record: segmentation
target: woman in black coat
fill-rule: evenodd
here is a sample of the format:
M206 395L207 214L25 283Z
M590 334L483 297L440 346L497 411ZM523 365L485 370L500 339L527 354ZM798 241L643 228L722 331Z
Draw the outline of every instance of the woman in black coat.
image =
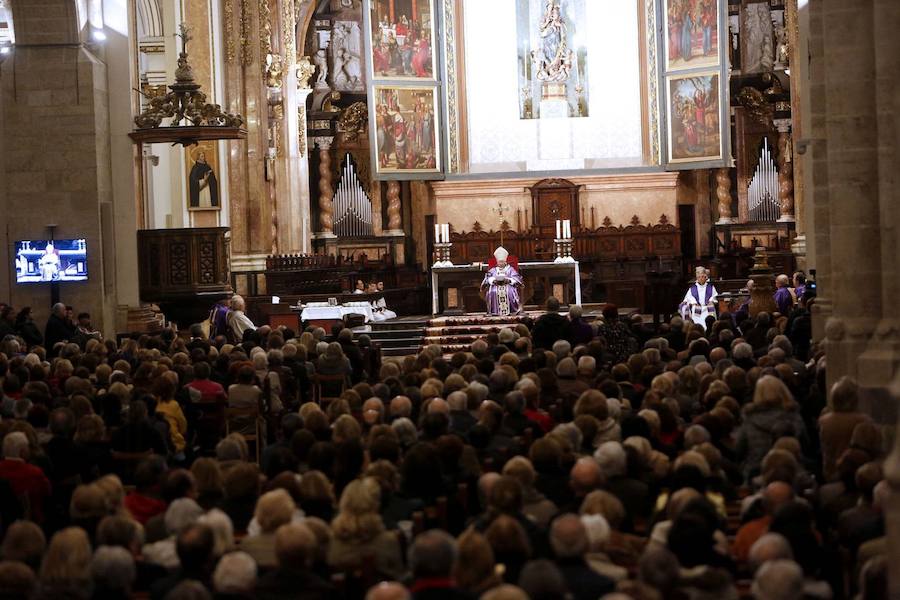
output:
M15 330L23 339L29 347L42 345L44 340L43 336L33 320L30 307L24 307L19 313L16 319Z

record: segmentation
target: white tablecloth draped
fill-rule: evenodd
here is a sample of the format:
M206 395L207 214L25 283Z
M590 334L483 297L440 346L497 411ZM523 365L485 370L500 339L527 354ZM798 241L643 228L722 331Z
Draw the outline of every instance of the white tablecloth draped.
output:
M301 313L301 321L318 320L342 320L345 315L352 314L359 314L365 316L365 323L373 322L373 311L371 306L367 303L354 303L353 305L323 306L306 306Z

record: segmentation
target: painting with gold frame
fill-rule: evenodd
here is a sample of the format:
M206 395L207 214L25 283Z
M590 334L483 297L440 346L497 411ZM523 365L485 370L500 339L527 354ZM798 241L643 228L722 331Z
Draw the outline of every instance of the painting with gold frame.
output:
M719 70L666 77L668 132L668 154L670 163L697 162L707 160L719 160L723 157L722 146Z
M188 193L187 204L189 211L219 211L221 207L221 191L218 176L218 147L216 142L202 142L186 149L185 156L186 160L187 188Z
M363 6L369 17L369 46L371 50L369 62L374 80L436 80L437 65L435 57L435 17L433 0L370 0ZM371 6L371 11L366 11L367 6Z
M667 71L682 70L713 66L719 64L720 51L719 46L721 42L719 8L717 0L663 0L665 25L664 34L665 65Z
M438 86L415 86L377 85L373 88L372 113L377 117L369 121L375 143L373 150L373 161L378 175L395 175L399 174L428 176L441 173L440 137L437 125L440 121Z

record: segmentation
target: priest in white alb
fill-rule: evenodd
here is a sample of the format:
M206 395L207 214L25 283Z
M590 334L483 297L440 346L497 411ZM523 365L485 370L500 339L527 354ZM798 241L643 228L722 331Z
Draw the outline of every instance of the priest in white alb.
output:
M494 316L504 316L517 314L521 309L521 304L519 290L524 283L522 277L513 266L507 263L509 252L501 246L494 253L497 264L486 272L481 288L486 290L485 298L487 306L487 314Z
M684 319L706 328L706 318L711 315L715 318L716 312L717 292L713 284L709 282L709 271L703 267L697 267L695 271L696 281L689 288L679 308L679 312Z

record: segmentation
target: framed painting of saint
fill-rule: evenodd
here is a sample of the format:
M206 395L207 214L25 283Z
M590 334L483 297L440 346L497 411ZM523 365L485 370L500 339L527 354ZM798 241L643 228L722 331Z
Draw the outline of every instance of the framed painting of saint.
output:
M423 178L433 178L441 173L440 138L437 126L439 119L439 99L438 88L434 86L398 86L376 85L374 89L373 108L374 119L369 120L375 142L373 161L378 175L419 175Z
M220 210L221 205L220 198L220 192L216 173L218 162L218 155L215 143L201 143L189 148L187 153L188 183L188 210L196 211L211 210Z
M666 82L667 94L668 140L669 163L673 163L712 160L719 160L723 157L722 141L719 71L708 72L668 77Z
M664 34L665 61L667 71L690 69L715 65L719 63L720 24L718 0L663 0L665 21Z
M372 69L373 78L377 80L427 80L432 81L436 80L435 41L435 26L433 0L368 0L372 10L368 15L371 54L369 63Z

